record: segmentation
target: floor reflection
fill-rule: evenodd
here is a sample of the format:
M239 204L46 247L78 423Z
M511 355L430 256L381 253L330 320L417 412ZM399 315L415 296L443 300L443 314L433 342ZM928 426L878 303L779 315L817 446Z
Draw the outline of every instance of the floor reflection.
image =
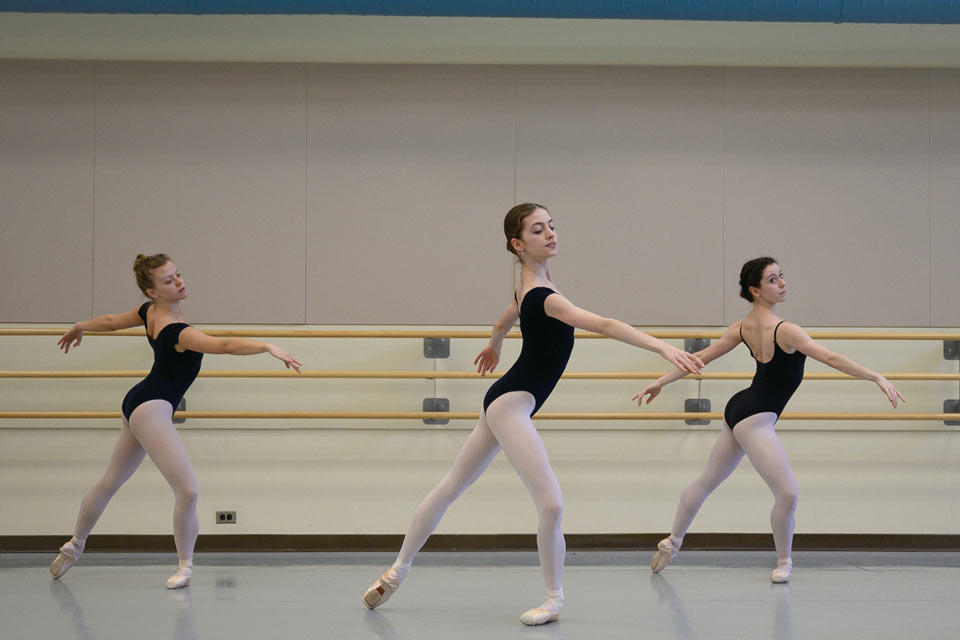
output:
M662 574L651 574L650 579L651 586L656 594L658 604L666 606L670 611L674 637L678 640L695 640L697 637L681 598L677 591ZM794 640L794 631L792 613L792 586L788 583L781 584L771 584L772 600L774 604L773 626L771 634L772 640Z
M49 591L54 600L58 604L60 614L69 616L76 637L80 640L101 640L101 636L91 630L82 605L66 583L59 580L51 580L49 584ZM186 588L166 591L166 599L175 604L176 614L172 634L172 640L196 640L196 634L193 615L192 596L189 586Z

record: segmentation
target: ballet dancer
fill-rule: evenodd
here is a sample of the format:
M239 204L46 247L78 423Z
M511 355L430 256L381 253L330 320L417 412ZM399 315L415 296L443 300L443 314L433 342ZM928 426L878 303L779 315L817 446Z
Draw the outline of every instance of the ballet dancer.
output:
M268 353L299 373L302 364L287 352L273 344L238 338L219 338L208 336L185 322L179 304L189 295L181 273L165 253L150 256L138 255L133 266L138 286L149 300L126 313L105 315L74 324L59 340L59 347L65 352L80 345L84 331L112 331L143 325L154 354L154 363L150 373L127 393L122 402L122 428L106 471L83 497L72 538L64 544L50 568L52 579L59 579L76 563L84 549L86 539L113 495L132 475L147 454L173 489L175 497L173 520L174 535L179 561L177 572L166 580L166 588L173 589L187 586L191 580L193 551L199 528L197 514L198 484L186 448L172 421L174 409L198 374L203 353L245 355Z
M797 501L797 484L774 426L787 403L802 381L805 360L807 356L849 375L875 382L894 408L904 399L899 390L883 376L815 342L800 326L777 317L776 306L786 300L786 285L781 268L773 258L761 257L744 263L740 276L740 296L752 304L752 310L741 320L729 326L719 340L697 354L707 364L744 342L756 362L756 372L750 387L735 394L726 405L720 434L709 456L704 472L682 492L670 536L658 542L658 550L651 562L651 569L657 574L678 554L684 536L705 499L731 474L745 454L774 494L775 501L771 514L771 523L778 560L770 579L775 583L788 582L792 571L791 551ZM686 371L677 369L659 378L634 397L638 404L650 403L666 385L687 375Z
M531 420L554 388L566 365L574 343L574 327L595 332L659 354L669 362L687 372L697 373L702 365L700 359L619 321L601 317L575 306L558 292L550 274L549 259L557 255L557 234L550 213L541 205L526 203L515 206L507 213L504 223L507 250L516 255L521 267L521 281L513 300L495 323L489 343L474 360L483 376L498 365L503 339L519 318L521 326L522 348L515 365L486 392L478 424L468 437L447 475L422 501L415 512L395 563L362 595L363 604L372 609L385 603L405 578L416 555L440 521L448 506L481 475L501 449L532 495L538 514L537 547L548 595L546 602L522 614L521 622L532 626L557 620L564 602L561 577L566 545L561 530L563 499L543 442Z

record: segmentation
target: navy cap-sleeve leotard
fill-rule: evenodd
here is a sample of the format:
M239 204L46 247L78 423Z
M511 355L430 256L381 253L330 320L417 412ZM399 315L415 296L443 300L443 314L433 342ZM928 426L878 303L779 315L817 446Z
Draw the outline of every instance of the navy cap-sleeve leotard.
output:
M804 365L806 356L798 350L789 355L781 349L776 340L777 331L783 320L776 327L774 333L774 354L771 360L764 363L757 360L748 344L744 342L756 362L756 372L750 387L735 394L728 402L724 411L724 418L727 425L731 428L744 419L753 415L766 412L774 412L778 418L803 379Z
M122 413L128 421L135 408L149 400L160 399L168 401L175 409L186 391L198 375L201 367L202 353L186 350L179 353L175 348L181 331L191 325L184 323L171 323L162 328L154 340L147 329L147 339L154 352L154 364L148 375L128 392L122 401ZM153 302L146 302L137 311L146 328L147 309Z
M529 289L520 305L520 326L522 338L521 352L516 362L500 379L491 386L484 398L483 406L485 411L496 398L511 391L527 391L535 398L535 404L531 416L538 411L560 379L571 354L574 342L574 328L545 314L544 301L548 296L557 292L547 287L541 286Z

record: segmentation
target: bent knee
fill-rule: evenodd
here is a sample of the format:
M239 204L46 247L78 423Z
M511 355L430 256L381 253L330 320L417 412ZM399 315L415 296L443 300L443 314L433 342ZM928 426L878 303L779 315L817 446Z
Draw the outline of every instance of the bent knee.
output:
M175 487L174 491L176 499L179 502L195 503L198 499L199 495L199 489L196 483L186 484L182 486Z
M99 490L112 496L114 494L118 491L125 482L125 478L121 478L113 475L104 475L98 482L96 486Z
M796 508L798 501L798 491L795 487L782 490L777 492L776 498L777 502L792 508Z
M562 497L556 496L543 502L538 509L541 521L554 523L562 521L564 506Z

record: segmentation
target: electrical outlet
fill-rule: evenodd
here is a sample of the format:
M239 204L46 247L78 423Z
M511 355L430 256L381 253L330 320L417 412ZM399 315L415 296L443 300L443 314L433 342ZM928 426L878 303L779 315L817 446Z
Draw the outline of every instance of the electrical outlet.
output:
M237 511L216 511L216 524L237 524Z

